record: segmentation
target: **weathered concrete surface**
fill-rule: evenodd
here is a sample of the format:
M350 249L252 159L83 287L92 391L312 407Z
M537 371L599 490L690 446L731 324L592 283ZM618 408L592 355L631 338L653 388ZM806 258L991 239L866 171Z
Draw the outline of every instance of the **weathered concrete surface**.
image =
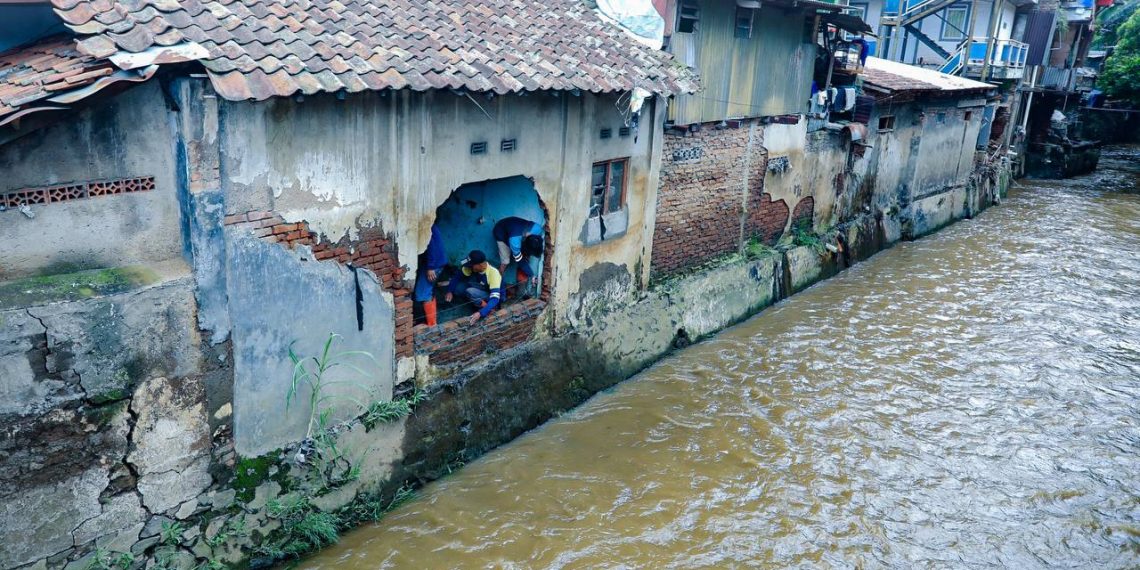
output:
M0 243L20 245L4 249L4 261L0 266L0 281L35 274L52 274L84 269L152 263L180 257L182 250L179 228L179 212L173 151L168 124L167 110L159 82L147 82L99 105L87 108L74 119L63 120L22 137L17 143L0 146L0 172L4 173L0 191L68 183L154 176L156 190L74 200L31 207L36 217L29 219L16 210L0 212Z
M197 331L191 278L183 277L136 291L82 302L57 304L28 309L28 313L40 321L47 330L47 370L66 381L79 383L86 397L94 399L121 399L138 382L151 375L186 376L198 373L202 367Z
M29 314L27 310L18 309L0 312L0 417L11 415L35 416L61 404L80 398L82 395L78 389L57 378L48 377L43 355L46 349L46 329L40 321Z
M354 272L334 262L303 261L302 254L253 237L240 229L228 229L227 234L227 279L229 306L233 324L234 368L234 429L236 450L243 456L256 456L305 438L310 415L309 396L311 388L306 384L299 385L295 403L286 405L294 367L287 354L291 347L301 359L320 355L330 334L342 335L332 346L333 354L348 351L366 351L373 357L343 356L336 359L342 364L323 380L341 382L323 389L321 396L342 396L327 406L334 411L330 419L335 423L360 414L360 407L347 397L366 405L374 400L390 400L394 383L394 323L392 295L382 291L374 276L365 271ZM360 318L358 322L357 282L360 288Z
M135 392L130 404L135 420L133 439L133 448L126 458L138 475L138 488L142 496L142 501L151 512L163 512L195 497L210 484L209 465L210 435L202 383L183 379L169 380L163 376L142 383Z
M75 543L71 532L85 522L99 516L103 512L98 496L108 481L107 470L94 468L70 478L27 490L16 496L7 497L0 506L0 528L4 529L4 548L0 550L0 567L11 568L39 560L70 548Z

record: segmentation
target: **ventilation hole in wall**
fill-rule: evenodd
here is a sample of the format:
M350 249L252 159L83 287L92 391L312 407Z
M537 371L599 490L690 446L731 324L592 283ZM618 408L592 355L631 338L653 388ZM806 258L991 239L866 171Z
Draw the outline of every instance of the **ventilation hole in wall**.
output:
M612 129L606 128L600 130L600 138L603 139L608 139L612 137Z
M619 136L622 137L629 137L631 133L631 129L628 127L623 127L619 128Z
M517 144L516 139L502 139L500 146L500 152L511 152L517 149Z
M47 204L103 196L149 191L155 190L155 180L152 176L104 181L92 181L36 188L28 188L0 193L0 208L5 209L17 208L21 205Z
M485 154L487 151L487 142L483 141L471 143L470 154L475 155Z

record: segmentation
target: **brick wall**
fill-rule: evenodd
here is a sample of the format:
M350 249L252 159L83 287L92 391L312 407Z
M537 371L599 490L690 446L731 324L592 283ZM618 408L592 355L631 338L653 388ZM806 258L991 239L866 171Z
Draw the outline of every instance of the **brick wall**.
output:
M380 279L383 289L391 293L395 301L395 348L397 357L412 356L414 347L413 332L413 303L411 297L412 282L405 278L406 269L398 262L398 251L392 235L386 234L379 228L361 228L356 240L345 237L335 243L319 240L306 223L288 223L280 215L266 211L252 211L225 217L225 225L244 227L251 230L254 235L270 242L280 243L291 249L299 244L309 246L318 261L332 260L344 265L350 264L370 270Z
M811 195L801 199L796 205L792 215L792 227L802 228L807 230L811 230L813 226L814 206L814 199Z
M789 220L789 208L783 199L773 201L772 196L766 193L753 193L749 198L747 226L748 239L754 236L759 237L762 242L769 245L774 245L783 234Z
M762 127L745 121L736 121L727 128L717 128L707 123L697 132L667 133L665 137L653 246L652 272L655 276L679 272L724 254L738 251L742 240L757 232L770 237L780 216L780 207L763 198L763 183L768 155L763 145ZM741 230L742 215L745 222L743 237Z
M533 335L537 319L547 304L542 299L530 299L513 303L493 312L485 319L474 325L469 325L465 319L451 321L435 327L420 325L415 326L415 352L419 354L429 354L432 364L443 365L468 362L486 353L505 350L529 340Z

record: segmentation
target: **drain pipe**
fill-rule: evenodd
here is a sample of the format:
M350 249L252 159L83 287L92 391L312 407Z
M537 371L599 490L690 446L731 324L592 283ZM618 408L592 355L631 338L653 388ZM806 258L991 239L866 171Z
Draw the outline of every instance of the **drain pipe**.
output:
M1030 85L1030 91L1026 101L1022 119L1021 130L1024 134L1028 121L1034 94L1035 93L1032 89L1034 90L1038 72L1041 66L1034 66L1032 71Z

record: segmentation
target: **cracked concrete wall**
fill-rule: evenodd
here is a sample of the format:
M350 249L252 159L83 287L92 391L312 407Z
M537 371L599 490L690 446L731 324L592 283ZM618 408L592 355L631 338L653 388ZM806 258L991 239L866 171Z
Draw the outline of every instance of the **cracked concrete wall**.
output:
M205 419L207 398L200 377L207 366L197 344L191 279L177 275L158 284L114 295L80 301L48 304L0 312L0 422L0 478L6 482L0 492L0 535L25 537L20 541L7 540L0 552L0 567L10 568L44 559L62 561L91 545L128 551L138 540L144 524L152 514L175 509L213 481L207 471L211 434ZM172 386L179 397L160 397L158 386Z
M131 89L103 105L85 109L73 118L65 119L0 146L0 172L4 172L0 192L78 182L155 176L155 190L71 200L30 206L34 219L14 209L0 212L0 280L85 269L152 263L179 257L183 253L179 231L179 209L170 120L158 82L150 82Z

